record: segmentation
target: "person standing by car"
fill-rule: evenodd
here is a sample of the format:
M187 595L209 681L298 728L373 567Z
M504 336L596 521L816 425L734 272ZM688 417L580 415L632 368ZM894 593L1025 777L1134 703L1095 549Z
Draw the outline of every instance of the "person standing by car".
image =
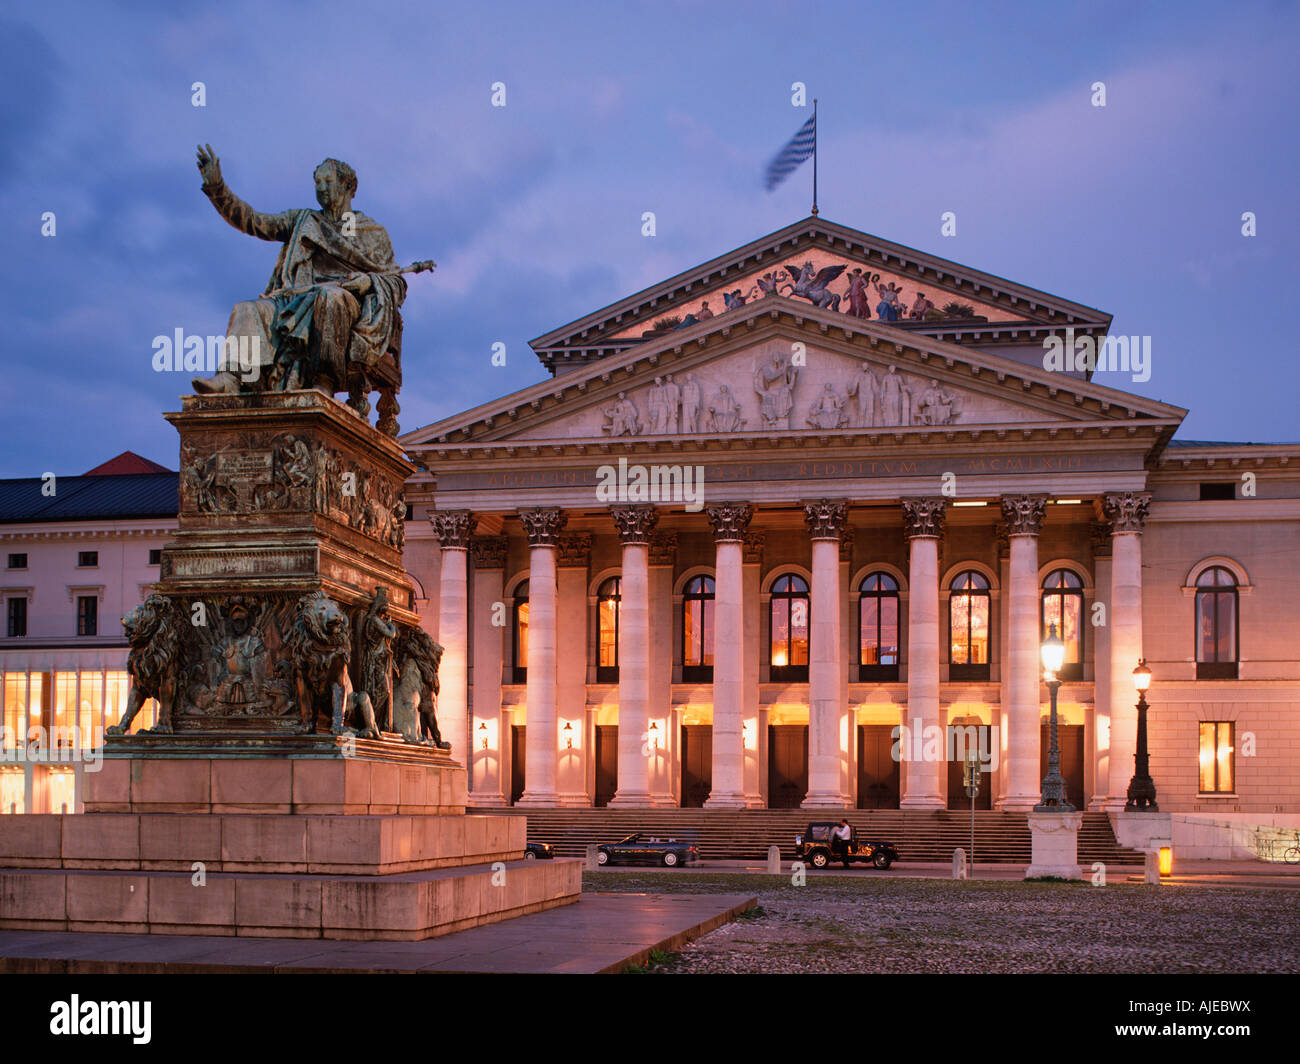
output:
M850 867L849 854L849 841L851 837L851 829L846 819L842 819L832 833L832 854L838 854L846 870Z

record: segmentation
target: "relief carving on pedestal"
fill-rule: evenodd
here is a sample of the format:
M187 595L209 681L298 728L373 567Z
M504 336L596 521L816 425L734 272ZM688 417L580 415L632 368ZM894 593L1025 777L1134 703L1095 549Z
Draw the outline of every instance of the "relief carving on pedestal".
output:
M132 681L125 711L119 723L108 727L107 734L125 734L137 714L149 699L156 699L159 705L156 726L148 731L155 733L168 733L172 731L172 716L179 678L180 665L179 624L172 600L160 594L151 594L122 620L129 647L127 669Z

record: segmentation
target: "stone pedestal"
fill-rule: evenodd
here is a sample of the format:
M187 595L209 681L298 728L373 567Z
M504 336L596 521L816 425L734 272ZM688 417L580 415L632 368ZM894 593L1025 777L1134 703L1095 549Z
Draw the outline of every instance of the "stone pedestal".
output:
M1077 855L1078 832L1082 821L1082 813L1042 813L1030 812L1028 816L1031 839L1031 863L1024 874L1026 879L1050 877L1072 880L1083 879Z

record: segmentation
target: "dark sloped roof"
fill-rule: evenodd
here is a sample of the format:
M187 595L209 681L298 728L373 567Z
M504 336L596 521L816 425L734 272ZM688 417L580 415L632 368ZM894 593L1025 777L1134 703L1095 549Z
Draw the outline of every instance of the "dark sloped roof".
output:
M121 519L159 517L174 518L179 510L179 478L175 472L87 476L59 476L54 480L54 495L42 494L45 481L41 478L0 479L0 523L67 521L115 518Z
M128 450L86 472L84 476L115 475L123 475L141 473L156 473L173 472L166 467Z

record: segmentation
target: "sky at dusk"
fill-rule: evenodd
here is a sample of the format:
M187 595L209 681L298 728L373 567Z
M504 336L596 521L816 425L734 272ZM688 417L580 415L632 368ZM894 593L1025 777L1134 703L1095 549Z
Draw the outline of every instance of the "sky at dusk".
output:
M349 161L360 178L355 205L389 230L399 262L434 258L437 273L411 278L405 306L403 432L545 379L527 340L808 215L809 163L771 195L761 185L764 166L809 115L790 104L793 81L820 99L820 205L823 218L1110 312L1115 333L1151 336L1151 379L1101 372L1096 381L1189 408L1179 439L1300 441L1293 253L1300 235L1299 8L1295 3L1068 4L514 3L140 3L8 3L0 14L0 200L5 328L0 477L80 473L127 448L175 469L177 437L160 412L177 409L190 375L153 371L155 335L223 333L232 303L263 291L278 249L229 228L201 193L194 145L211 143L233 192L263 212L315 205L311 171L327 155ZM944 211L956 212L957 235L939 234ZM642 212L656 213L656 236L641 235ZM205 83L206 107L191 105L193 82ZM1256 214L1257 236L1241 235L1245 211ZM505 83L506 107L492 107L493 83ZM506 344L507 366L491 366L495 342ZM41 235L43 213L55 212L55 236ZM1105 82L1106 107L1091 105L1096 81Z

